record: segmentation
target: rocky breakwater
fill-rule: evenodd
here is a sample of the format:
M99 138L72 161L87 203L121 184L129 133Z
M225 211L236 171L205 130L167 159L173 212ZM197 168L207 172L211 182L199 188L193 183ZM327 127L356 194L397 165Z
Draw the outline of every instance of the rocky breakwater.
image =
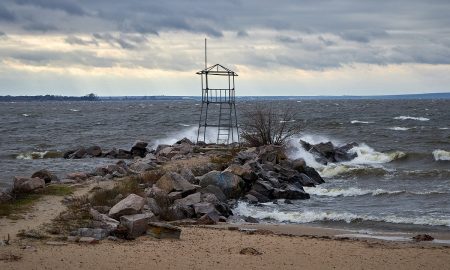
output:
M301 146L307 151L313 154L317 162L322 163L320 164L326 165L329 163L333 163L349 161L357 157L357 153L349 151L353 148L359 146L358 143L354 142L339 146L335 146L332 142L328 142L316 144L311 144L305 141L301 140L300 141Z
M93 158L98 157L118 159L131 159L135 157L144 157L149 151L147 148L148 144L149 143L137 140L132 146L130 150L118 149L114 148L108 151L103 151L100 146L80 147L73 149L64 152L63 157L67 159L72 159Z

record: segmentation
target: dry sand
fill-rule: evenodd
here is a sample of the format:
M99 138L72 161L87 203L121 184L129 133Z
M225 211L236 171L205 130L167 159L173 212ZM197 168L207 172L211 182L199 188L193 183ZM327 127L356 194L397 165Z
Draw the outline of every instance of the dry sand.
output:
M297 236L292 236L269 233L265 234L250 234L245 232L227 229L230 225L221 225L214 228L192 227L183 227L181 240L159 240L144 236L133 241L115 242L104 240L97 244L82 244L70 243L60 246L50 245L44 240L19 239L13 236L20 230L36 228L56 216L66 208L60 203L61 197L46 196L33 206L33 210L23 219L12 221L5 218L0 220L0 237L4 238L9 233L13 237L11 245L0 247L0 269L153 269L333 269L450 269L450 247L421 243L412 243L390 242L375 240L338 240L331 237L342 232L303 226L288 225L274 226L246 225L251 228L269 229L278 233L293 233ZM244 255L239 252L246 247L253 248L262 253L259 255ZM77 195L86 193L93 185L77 190ZM298 236L298 235L319 235L323 237Z
M21 243L29 247L23 250L19 244L0 248L0 253L17 255L22 258L17 261L0 261L0 269L333 269L449 269L450 261L450 248L435 246L426 246L411 243L407 244L386 242L346 240L348 241L269 234L267 235L251 234L236 231L202 228L183 228L181 240L158 240L143 236L136 240L119 243L107 241L103 241L99 244L70 244L63 246L51 246L41 242ZM263 254L260 255L240 255L241 248L252 247Z

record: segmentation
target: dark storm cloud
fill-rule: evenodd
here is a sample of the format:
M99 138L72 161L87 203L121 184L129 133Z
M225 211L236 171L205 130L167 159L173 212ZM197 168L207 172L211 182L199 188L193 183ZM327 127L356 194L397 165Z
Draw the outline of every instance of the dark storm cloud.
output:
M76 15L86 15L85 11L72 0L15 0L15 4L16 3L20 5L29 5L38 7L46 9L59 10L66 12L67 14Z
M281 65L298 68L321 69L356 63L382 64L413 63L444 64L449 62L450 56L448 35L450 36L450 3L446 0L421 1L417 0L377 1L281 0L276 2L269 0L243 0L221 1L199 0L195 1L177 0L168 1L116 0L4 0L0 7L0 21L14 22L17 27L1 29L11 33L18 29L33 32L56 32L69 36L65 41L69 44L89 46L104 42L118 48L136 51L148 42L147 37L157 36L164 32L175 32L180 31L203 35L231 44L237 40L248 42L244 48L249 48L256 42L279 46L279 50L244 51L236 60L235 64L260 66ZM43 19L38 23L30 23L29 17ZM178 59L176 63L191 60L189 55L184 60ZM272 34L257 34L258 29ZM234 33L232 37L227 37L226 32ZM76 36L92 36L88 39Z
M16 20L16 17L14 13L9 10L5 7L0 4L0 21L12 22Z

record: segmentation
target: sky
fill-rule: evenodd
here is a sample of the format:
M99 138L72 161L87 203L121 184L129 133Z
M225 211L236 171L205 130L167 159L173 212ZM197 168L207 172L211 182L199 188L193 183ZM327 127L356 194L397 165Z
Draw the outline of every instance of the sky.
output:
M194 73L204 68L204 39L208 38L208 65L219 63L237 72L236 95L364 95L450 92L450 1L381 0L377 1L351 0L232 0L224 1L202 0L169 0L161 1L127 0L1 0L0 5L0 95L31 95L48 94L77 96L93 93L101 96L160 95L201 95L200 77Z

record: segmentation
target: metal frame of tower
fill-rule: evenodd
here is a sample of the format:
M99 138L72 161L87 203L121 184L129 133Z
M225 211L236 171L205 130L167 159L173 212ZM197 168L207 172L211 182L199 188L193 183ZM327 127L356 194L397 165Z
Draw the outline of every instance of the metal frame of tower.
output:
M235 77L239 75L231 70L219 64L206 68L206 60L205 63L205 69L195 73L201 76L202 98L201 111L198 128L197 143L198 143L201 135L203 135L203 140L205 143L207 129L210 127L217 127L217 144L230 144L230 138L233 143L236 137L238 143L240 142L236 109L235 102ZM209 88L211 77L209 76L227 76L228 82L228 88ZM214 119L214 123L210 123L212 119L208 119L208 113L212 108L211 104L219 104L218 115L218 119ZM214 106L215 110L217 114L217 107ZM206 49L205 51L205 61L206 59Z

